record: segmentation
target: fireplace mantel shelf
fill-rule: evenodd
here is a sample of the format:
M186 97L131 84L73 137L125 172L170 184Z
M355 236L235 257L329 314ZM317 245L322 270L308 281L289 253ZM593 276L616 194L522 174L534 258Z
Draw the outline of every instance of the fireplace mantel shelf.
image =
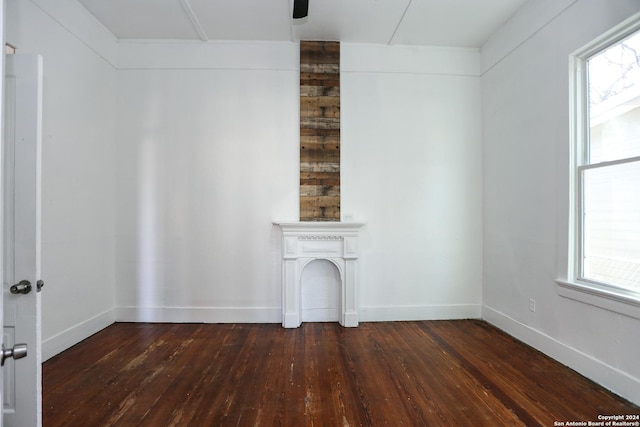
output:
M346 222L324 221L273 221L274 225L279 225L283 231L295 232L318 231L328 231L326 232L336 231L357 230L364 226L367 223L361 222Z

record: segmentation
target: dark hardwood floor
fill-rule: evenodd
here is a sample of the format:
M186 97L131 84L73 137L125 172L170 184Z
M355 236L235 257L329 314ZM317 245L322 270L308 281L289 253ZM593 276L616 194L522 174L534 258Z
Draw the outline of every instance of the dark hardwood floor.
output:
M379 323L365 323L356 328L343 328L334 323L307 323L298 329L285 329L275 324L114 324L43 364L43 417L45 426L345 426L554 426L554 422L579 421L598 421L598 415L640 415L640 408L616 396L567 368L482 321L467 320Z

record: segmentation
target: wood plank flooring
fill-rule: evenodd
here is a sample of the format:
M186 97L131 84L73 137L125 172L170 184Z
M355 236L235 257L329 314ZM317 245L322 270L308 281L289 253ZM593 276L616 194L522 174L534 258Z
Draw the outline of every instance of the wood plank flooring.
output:
M66 426L412 426L554 426L554 422L579 421L598 421L598 415L638 415L640 408L616 396L567 368L482 321L464 320L379 323L365 323L356 328L343 328L335 323L306 323L297 329L285 329L275 324L115 324L51 359L43 364L43 421L45 427Z

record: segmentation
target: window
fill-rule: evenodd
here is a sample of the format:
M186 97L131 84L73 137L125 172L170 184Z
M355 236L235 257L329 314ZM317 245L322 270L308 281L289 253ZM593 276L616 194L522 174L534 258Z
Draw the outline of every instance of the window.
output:
M572 59L573 93L572 129L573 149L572 203L573 233L571 252L570 279L592 289L640 300L640 23L636 20L635 24L626 24L575 54Z

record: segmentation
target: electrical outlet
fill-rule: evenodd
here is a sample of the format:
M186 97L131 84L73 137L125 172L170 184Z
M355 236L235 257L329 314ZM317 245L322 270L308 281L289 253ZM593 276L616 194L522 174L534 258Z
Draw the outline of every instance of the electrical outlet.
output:
M534 299L529 299L529 309L531 312L535 312L536 310L536 303Z

